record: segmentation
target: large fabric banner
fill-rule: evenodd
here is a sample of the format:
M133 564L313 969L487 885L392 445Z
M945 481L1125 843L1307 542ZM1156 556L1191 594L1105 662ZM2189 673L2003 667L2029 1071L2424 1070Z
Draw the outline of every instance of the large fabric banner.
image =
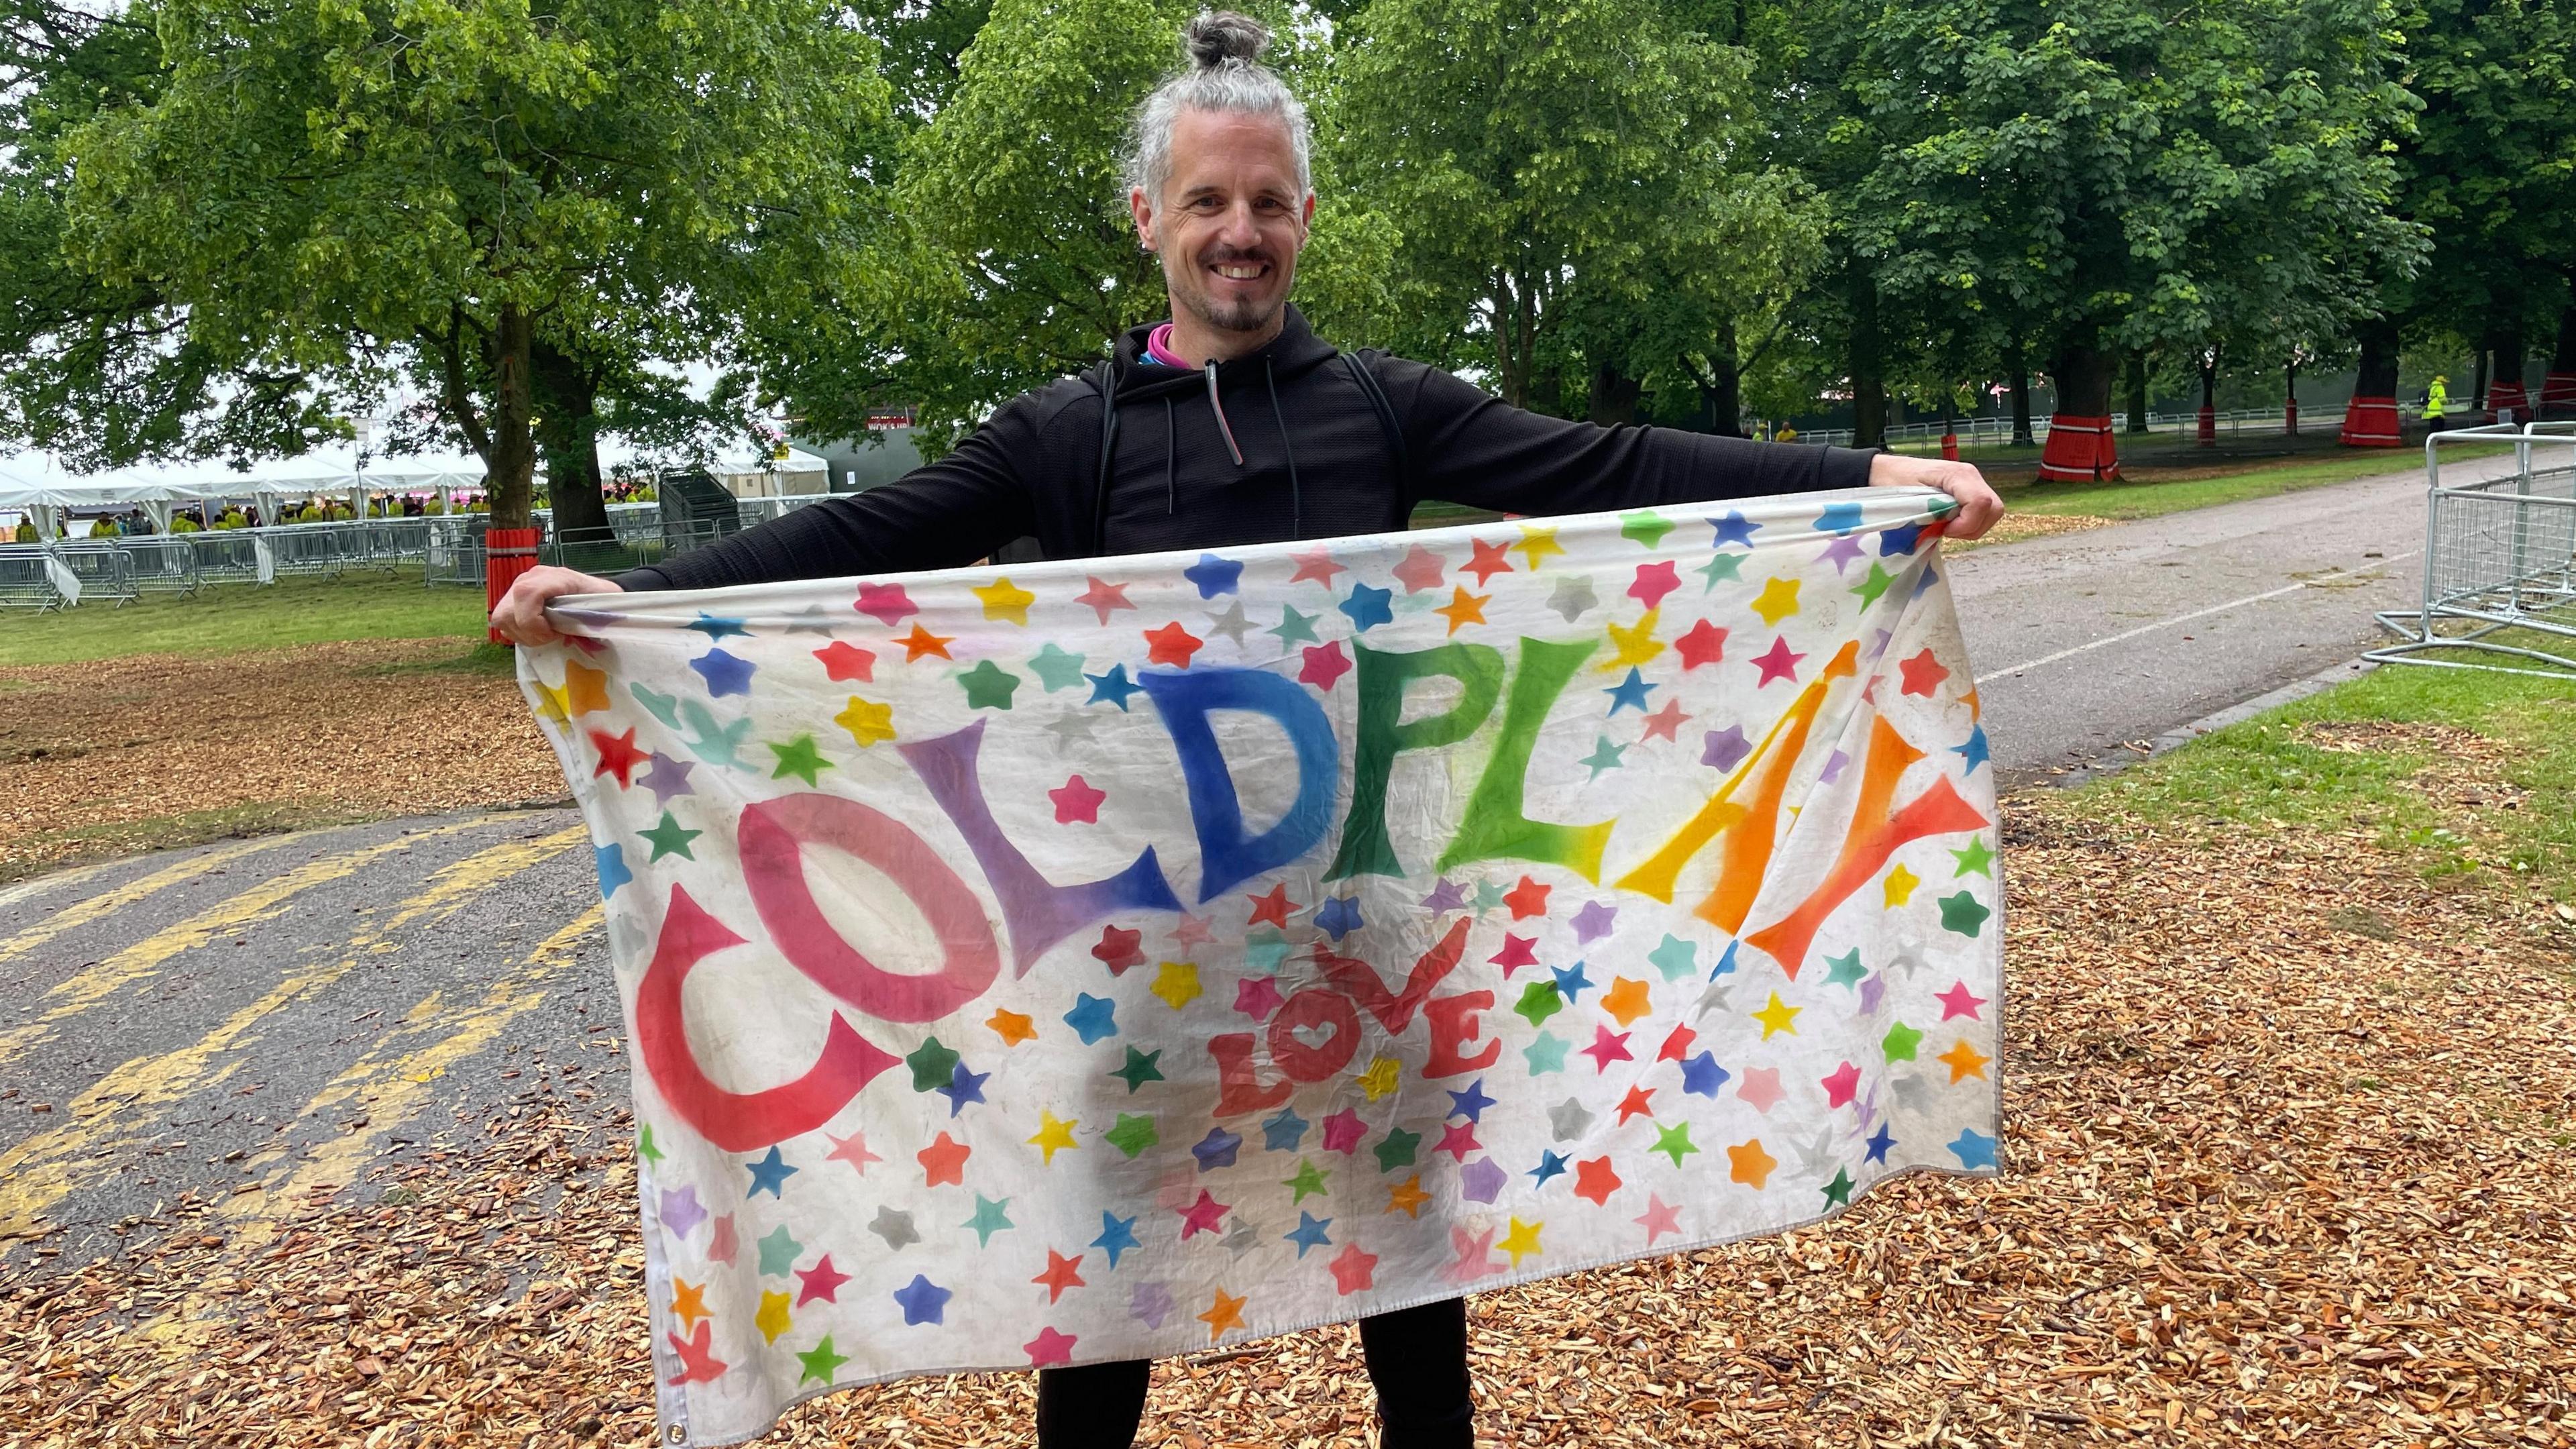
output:
M1814 1221L1901 1172L1996 1170L2001 897L1988 747L1935 543L1946 499L1884 489L1238 549L567 602L569 646L521 653L521 680L589 821L631 1038L654 1359L666 1442L738 1443L811 1394L901 1375L1171 1355L1640 1256L1672 1253Z

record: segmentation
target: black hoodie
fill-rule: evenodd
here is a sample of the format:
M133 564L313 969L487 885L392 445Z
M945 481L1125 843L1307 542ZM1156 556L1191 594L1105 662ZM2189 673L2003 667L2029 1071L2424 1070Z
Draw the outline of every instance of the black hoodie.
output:
M1523 515L1550 515L1857 486L1867 483L1871 453L1634 427L1603 428L1517 409L1436 367L1368 350L1359 354L1381 385L1404 439L1402 467L1376 407L1330 345L1290 306L1279 338L1243 357L1193 372L1149 360L1141 325L1122 336L1113 364L1117 411L1111 469L1102 487L1100 369L1031 391L1007 403L950 454L885 486L832 499L618 579L628 589L692 588L966 566L1025 536L1050 559L1239 545L1401 530L1419 501L1436 500Z

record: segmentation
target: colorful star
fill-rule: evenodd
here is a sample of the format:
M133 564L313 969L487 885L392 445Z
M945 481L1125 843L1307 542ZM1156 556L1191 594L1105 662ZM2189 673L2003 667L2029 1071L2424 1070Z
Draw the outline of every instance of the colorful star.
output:
M1523 875L1516 886L1502 897L1503 901L1510 909L1514 920L1541 916L1546 913L1549 894L1552 887L1535 882L1530 876Z
M1991 914L1990 910L1982 905L1966 890L1951 896L1939 899L1943 929L1972 938L1978 937L1983 924Z
M1536 1027L1564 1007L1564 998L1553 980L1528 982L1520 999L1512 1009Z
M1148 989L1176 1012L1203 993L1195 963L1166 961L1159 964L1154 984Z
M1347 1243L1340 1254L1328 1264L1340 1295L1346 1296L1369 1289L1373 1282L1373 1270L1379 1259L1361 1250L1356 1243Z
M639 832L641 837L653 846L648 862L656 862L671 854L695 861L690 842L705 832L681 827L673 814L665 810L655 828Z
M1963 1016L1977 1020L1980 1008L1988 999L1974 996L1961 980L1948 990L1937 994L1935 999L1941 1002L1944 1008L1943 1021Z
M1324 1149L1348 1154L1355 1151L1366 1130L1365 1124L1355 1111L1346 1108L1327 1117L1322 1125L1322 1140Z
M884 1160L866 1148L863 1133L854 1132L846 1138L833 1137L827 1132L825 1137L833 1143L832 1150L826 1156L826 1160L843 1162L851 1166L859 1175L864 1176L867 1164Z
M1575 1195L1591 1201L1598 1206L1606 1206L1606 1200L1624 1184L1613 1169L1611 1157L1605 1156L1576 1163L1576 1185L1573 1190Z
M744 1164L752 1179L745 1197L756 1195L765 1189L775 1198L782 1197L782 1188L786 1179L801 1170L785 1163L778 1147L773 1145L764 1158L756 1162Z
M1596 1075L1605 1074L1611 1062L1633 1060L1626 1044L1631 1034L1626 1032L1612 1033L1607 1028L1596 1025L1595 1041L1581 1051L1596 1060Z
M1190 1149L1199 1172L1203 1174L1218 1168L1236 1164L1243 1139L1240 1135L1220 1127L1211 1127L1206 1135Z
M785 744L769 743L767 747L775 757L776 764L772 779L799 778L811 787L818 783L819 772L832 767L832 763L822 757L811 734L801 734Z
M1005 575L990 584L972 587L970 591L981 603L985 620L1000 620L1025 628L1027 622L1027 609L1036 600L1034 595L1014 585Z
M764 1276L785 1278L803 1250L803 1245L796 1240L786 1225L782 1224L758 1241L759 1271Z
M1391 622L1393 616L1390 604L1393 591L1355 582L1350 595L1336 606L1351 620L1356 631L1363 632L1372 627Z
M1930 697L1934 695L1939 685L1949 677L1950 671L1938 663L1933 651L1927 647L1914 656L1900 662L1899 667L1903 682L1900 694Z
M1730 725L1726 729L1709 731L1705 734L1702 764L1730 772L1751 752L1751 746L1740 725Z
M1567 551L1557 542L1557 528L1523 525L1521 540L1512 546L1521 549L1527 567L1533 573L1540 570L1542 559L1548 556L1563 556Z
M1078 823L1097 824L1097 810L1106 797L1106 793L1090 785L1079 773L1071 776L1063 786L1047 791L1047 796L1054 803L1056 821L1063 824Z
M1948 1145L1966 1169L1992 1168L1996 1167L1996 1139L1981 1134L1971 1129L1963 1128L1958 1138Z
M1637 566L1631 586L1626 592L1629 596L1638 599L1648 611L1655 609L1664 597L1679 587L1675 563L1667 560Z
M1762 1039L1766 1041L1777 1032L1785 1032L1796 1035L1795 1018L1804 1008L1786 1006L1775 991L1770 993L1768 1003L1764 1009L1750 1014L1763 1025Z
M843 641L836 641L827 647L813 651L813 656L823 664L828 678L837 682L859 681L868 682L873 680L874 653Z
M1525 1223L1515 1216L1510 1218L1510 1231L1496 1246L1498 1250L1510 1255L1513 1267L1518 1268L1522 1256L1541 1254L1540 1235L1545 1222Z
M1007 1215L1006 1209L1011 1199L989 1199L978 1192L974 1216L960 1226L976 1231L980 1246L988 1246L991 1234L1016 1227Z
M962 1185L962 1169L972 1151L971 1147L954 1141L947 1132L941 1131L933 1143L915 1155L925 1170L925 1186Z
M1616 1019L1622 1028L1630 1027L1635 1019L1652 1011L1647 983L1640 979L1618 977L1599 1003L1602 1009Z
M1471 540L1472 559L1460 571L1476 575L1480 587L1486 586L1491 573L1515 571L1507 560L1509 544L1489 543L1483 540Z
M1785 1097L1778 1069L1773 1067L1747 1068L1737 1086L1737 1097L1765 1115Z
M1796 667L1807 655L1790 650L1784 635L1776 637L1773 646L1753 660L1760 673L1757 689L1781 679L1796 683Z
M1381 1056L1374 1059L1369 1067L1355 1079L1369 1101L1374 1102L1393 1092L1399 1084L1401 1067L1397 1058Z
M1522 1050L1531 1076L1561 1071L1571 1043L1543 1030ZM1531 983L1532 989L1544 991L1548 1002L1553 1003L1556 999L1552 985L1544 983ZM1523 1005L1530 1004L1526 992Z
M1463 587L1453 587L1453 597L1450 603L1432 611L1449 619L1448 634L1454 636L1458 629L1468 623L1482 624L1486 622L1482 610L1492 597L1488 595L1472 595Z
M1716 1061L1713 1053L1704 1050L1682 1063L1685 1092L1715 1098L1719 1091L1730 1078L1730 1074Z
M1657 1124L1658 1138L1649 1151L1666 1153L1676 1168L1680 1167L1683 1156L1697 1153L1700 1149L1690 1140L1690 1122L1684 1121L1667 1125Z
M1613 718L1622 707L1632 707L1641 713L1645 713L1647 693L1659 686L1642 680L1641 671L1632 666L1624 682L1603 691L1613 699L1608 714Z
M1104 1139L1131 1160L1144 1150L1159 1142L1159 1132L1152 1117L1148 1115L1120 1113L1112 1128L1104 1134Z
M1136 607L1125 597L1126 584L1110 584L1096 577L1086 576L1087 590L1076 598L1076 603L1094 608L1098 623L1105 626L1113 610L1132 610Z
M884 627L891 628L904 617L917 611L902 585L884 585L861 583L854 611L874 616Z
M1769 626L1777 628L1781 620L1800 610L1799 593L1802 581L1773 576L1750 606Z
M894 641L907 650L906 663L916 662L924 657L934 656L944 659L952 658L946 647L955 636L939 636L931 634L917 621L909 634Z
M1351 664L1344 651L1340 640L1321 646L1309 646L1302 651L1303 665L1298 677L1301 682L1329 691L1343 674L1349 671Z
M1882 1038L1882 1047L1885 1058L1888 1062L1917 1060L1917 1048L1925 1034L1898 1020Z
M1985 1066L1992 1059L1976 1052L1963 1037L1954 1043L1953 1047L1935 1058L1950 1069L1950 1082L1954 1084L1970 1076L1985 1078Z
M1649 1203L1645 1213L1633 1221L1648 1231L1648 1246L1652 1247L1664 1234L1678 1234L1680 1230L1676 1207L1663 1202L1658 1195L1650 1193Z
M1196 562L1182 571L1182 576L1196 586L1201 599L1210 599L1222 594L1237 594L1243 566L1241 562L1224 559L1212 553L1203 553Z
M1658 657L1667 646L1654 637L1659 617L1657 611L1648 609L1635 625L1624 627L1612 621L1605 626L1607 636L1614 647L1612 657L1597 667L1598 672L1610 672L1623 668L1633 669Z
M877 703L851 695L843 710L833 717L851 736L855 744L863 748L870 747L875 743L896 738L896 732L891 723L891 703Z
M1244 1327L1240 1314L1247 1301L1245 1297L1230 1297L1220 1287L1213 1291L1212 1307L1196 1317L1210 1326L1209 1341L1215 1343L1229 1330L1238 1330Z
M1132 695L1141 691L1141 687L1131 682L1127 674L1124 663L1114 665L1103 674L1084 676L1093 684L1093 692L1085 704L1114 703L1123 713L1129 709L1128 700Z
M1864 612L1877 601L1895 581L1896 576L1889 574L1877 561L1872 561L1863 580L1847 591L1860 596Z
M1065 651L1050 639L1036 654L1029 657L1027 665L1040 679L1045 691L1051 693L1060 689L1078 686L1084 678L1081 668L1085 656Z
M1730 1160L1730 1180L1761 1190L1765 1185L1768 1176L1779 1164L1766 1152L1757 1137L1741 1145L1728 1147L1727 1154Z
M1333 938L1337 944L1350 932L1361 929L1364 924L1356 897L1330 897L1315 914L1314 924Z
M1389 1203L1383 1212L1388 1213L1402 1211L1410 1218L1418 1219L1419 1208L1430 1200L1430 1194L1419 1187L1419 1175L1415 1174L1402 1183L1389 1186Z
M1920 878L1903 865L1899 864L1890 870L1884 882L1884 899L1887 907L1894 908L1906 905L1915 887L1920 884Z
M1026 1141L1031 1145L1041 1146L1043 1164L1051 1165L1053 1154L1059 1149L1076 1149L1080 1145L1074 1140L1073 1129L1076 1123L1058 1118L1051 1113L1042 1110L1040 1131Z
M826 1252L814 1268L796 1270L795 1275L802 1285L793 1306L800 1307L818 1298L827 1302L836 1302L837 1289L851 1280L851 1275L840 1273L833 1266L830 1254Z
M1512 972L1518 967L1538 964L1534 952L1536 938L1519 936L1507 932L1504 937L1502 948L1490 958L1490 963L1501 966L1504 979L1508 980Z
M1202 1188L1195 1201L1179 1211L1183 1221L1182 1240L1186 1240L1202 1232L1214 1233L1219 1229L1229 1206L1216 1201L1208 1190Z
M1992 878L1991 863L1995 855L1985 844L1982 837L1972 837L1967 847L1951 850L1956 863L1954 878L1961 878L1973 873Z
M1312 580L1324 584L1329 590L1334 575L1345 570L1345 566L1338 564L1332 557L1328 547L1320 546L1302 553L1291 553L1290 558L1296 561L1298 567L1289 579L1290 583Z
M593 778L606 774L613 774L621 789L629 787L631 772L636 765L648 759L648 753L638 748L635 741L636 729L630 728L621 735L612 736L601 730L588 730L588 737L600 756L600 761L593 773Z
M909 1284L893 1293L894 1300L902 1307L905 1325L942 1324L944 1320L944 1307L952 1296L951 1291L934 1284L918 1272Z
M783 1292L773 1292L764 1289L761 1294L760 1306L754 1318L754 1324L764 1335L766 1341L773 1343L792 1326L789 1296Z
M1827 1093L1829 1109L1850 1104L1856 1097L1861 1074L1855 1065L1845 1059L1836 1070L1820 1080Z
M1176 620L1156 629L1141 632L1149 647L1148 663L1186 669L1196 651L1202 647L1203 641L1187 632Z
M702 676L711 697L749 694L751 679L757 666L718 647L689 662L689 667Z
M1062 1018L1067 1025L1073 1028L1084 1046L1120 1034L1115 1019L1115 1001L1078 991L1076 1004Z

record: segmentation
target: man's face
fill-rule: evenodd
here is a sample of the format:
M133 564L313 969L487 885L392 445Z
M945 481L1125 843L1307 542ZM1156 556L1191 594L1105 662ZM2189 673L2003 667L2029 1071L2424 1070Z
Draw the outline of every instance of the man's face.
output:
M1259 332L1273 325L1289 295L1297 256L1308 235L1314 199L1298 185L1294 152L1284 123L1277 117L1190 110L1177 117L1171 143L1171 170L1158 199L1132 190L1130 203L1143 244L1159 253L1175 314L1185 311L1206 326L1229 332Z

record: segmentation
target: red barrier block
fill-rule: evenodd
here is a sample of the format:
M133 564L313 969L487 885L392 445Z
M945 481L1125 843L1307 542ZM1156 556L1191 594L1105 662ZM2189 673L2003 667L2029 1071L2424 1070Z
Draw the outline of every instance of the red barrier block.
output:
M516 579L537 565L541 530L535 528L513 529L493 528L486 532L487 609L497 605ZM486 629L490 640L495 643L504 642L498 630Z
M2396 399L2392 396L2380 397L2355 397L2348 404L2338 441L2344 446L2396 448L2402 445Z
M2111 419L2107 416L2053 415L2038 472L2043 481L2091 481L2119 478Z

